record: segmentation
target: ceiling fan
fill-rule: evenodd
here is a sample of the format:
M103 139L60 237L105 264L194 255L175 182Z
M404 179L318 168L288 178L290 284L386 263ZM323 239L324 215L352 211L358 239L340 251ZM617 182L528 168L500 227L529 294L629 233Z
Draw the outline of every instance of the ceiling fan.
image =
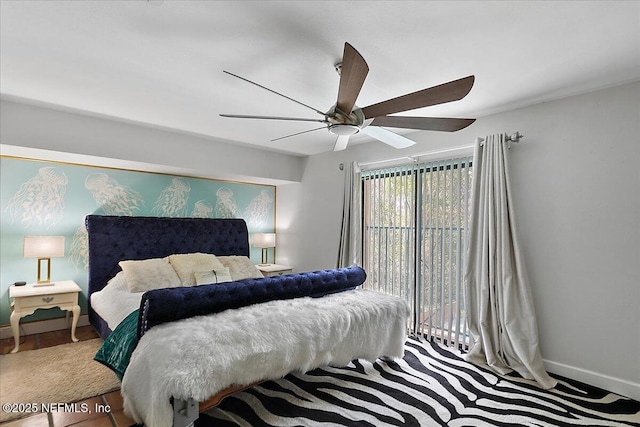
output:
M323 118L319 119L287 117L224 114L219 115L223 117L234 118L320 122L324 126L273 139L273 141L323 129L337 136L333 151L345 150L350 136L361 132L395 148L406 148L416 143L412 140L385 129L386 127L450 132L462 129L473 123L476 119L393 116L391 114L454 101L464 98L472 88L475 77L470 76L361 108L355 105L356 101L369 70L368 66L363 58L349 43L345 43L342 61L335 66L340 76L338 95L336 104L328 111L324 112L273 90L227 71L225 73L297 103L318 113Z

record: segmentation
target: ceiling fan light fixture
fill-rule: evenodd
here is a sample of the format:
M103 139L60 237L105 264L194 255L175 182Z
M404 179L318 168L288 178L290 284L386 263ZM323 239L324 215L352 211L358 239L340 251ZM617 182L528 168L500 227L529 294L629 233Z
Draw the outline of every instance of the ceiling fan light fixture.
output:
M348 136L353 135L359 132L360 128L355 125L341 124L335 124L330 126L329 125L329 130L332 134L340 136Z

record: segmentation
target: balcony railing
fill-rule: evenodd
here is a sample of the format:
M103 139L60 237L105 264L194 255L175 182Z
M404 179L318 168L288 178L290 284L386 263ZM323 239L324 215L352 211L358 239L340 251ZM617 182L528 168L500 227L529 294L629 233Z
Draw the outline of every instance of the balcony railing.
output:
M410 327L414 333L421 334L428 338L436 338L449 345L466 347L469 341L464 305L464 299L462 283L463 237L465 231L464 227L439 226L427 226L418 228L406 226L370 225L365 226L365 246L364 261L368 275L365 287L405 298L410 304L412 313ZM420 259L416 261L415 240L423 243L419 246Z

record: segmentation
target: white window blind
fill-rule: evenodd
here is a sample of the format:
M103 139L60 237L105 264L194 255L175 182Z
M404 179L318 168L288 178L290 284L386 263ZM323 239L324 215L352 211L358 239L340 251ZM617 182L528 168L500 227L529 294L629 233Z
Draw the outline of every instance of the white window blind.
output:
M452 346L464 346L468 343L462 281L466 231L468 224L471 182L472 176L471 157L362 172L363 196L363 263L368 275L367 288L403 297L411 307L412 314L410 327L414 333L421 334L430 339L436 338Z

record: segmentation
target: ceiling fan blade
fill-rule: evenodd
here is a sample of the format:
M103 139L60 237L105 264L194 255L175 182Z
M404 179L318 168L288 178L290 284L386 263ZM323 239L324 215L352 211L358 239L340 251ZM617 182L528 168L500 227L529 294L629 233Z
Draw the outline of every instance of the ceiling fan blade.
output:
M473 75L464 78L439 85L385 101L362 108L365 118L385 116L386 115L415 109L459 100L465 97L469 92L473 85L475 77Z
M398 149L405 148L414 145L416 142L409 139L390 131L380 127L373 126L362 127L361 132L362 132L386 144Z
M290 117L268 116L246 115L224 114L220 114L221 117L233 118L252 119L280 120L297 121L312 122L329 123L325 120L318 119L298 118Z
M348 115L352 112L355 103L369 70L368 66L364 59L349 43L345 42L340 77L340 81L337 102L337 108Z
M317 130L326 129L326 126L323 126L323 127L307 130L291 134L281 137L269 140L272 142L291 137L307 133L312 132Z
M303 103L285 95L268 88L264 86L232 73L223 70L223 72L237 78L266 90L270 92L285 98L296 103L312 110L323 116L326 114L321 111Z
M374 118L371 124L375 126L380 126L396 128L415 129L452 132L460 130L472 124L476 119L454 118L442 118L420 117L396 116L383 116Z
M333 151L340 151L346 149L347 147L350 135L340 135L336 140Z

